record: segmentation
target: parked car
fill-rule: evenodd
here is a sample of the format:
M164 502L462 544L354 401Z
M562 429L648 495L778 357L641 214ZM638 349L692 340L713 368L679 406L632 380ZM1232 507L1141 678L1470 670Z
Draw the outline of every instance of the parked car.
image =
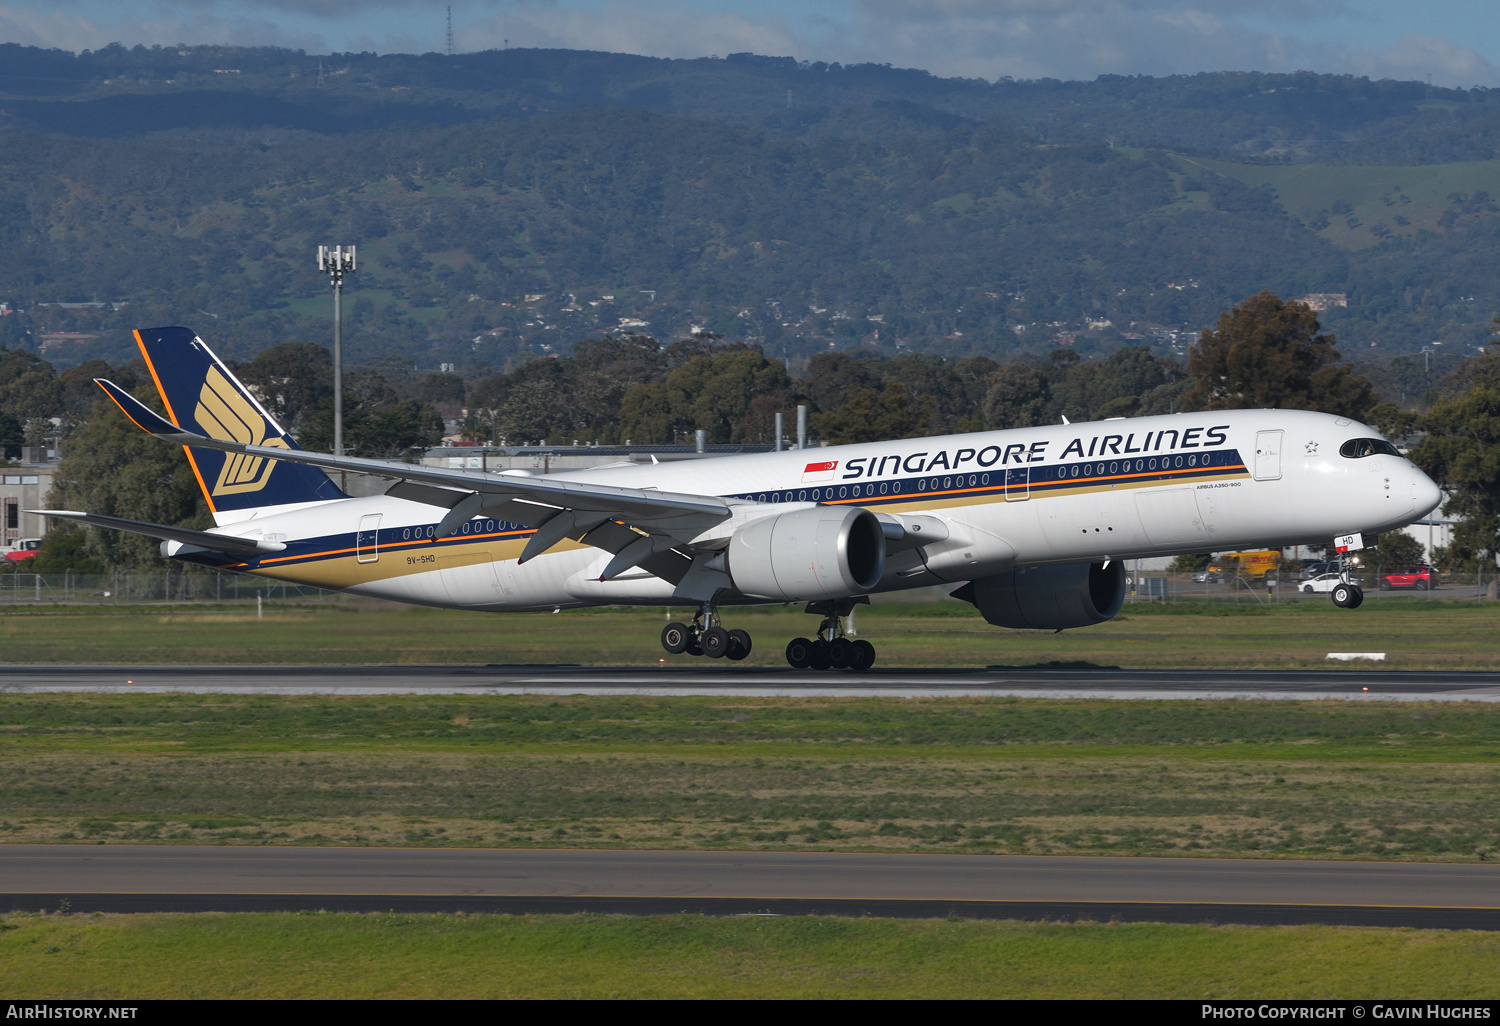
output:
M1191 580L1196 583L1216 583L1222 581L1222 576L1217 570L1206 569L1193 573Z
M1337 570L1337 564L1329 562L1314 562L1303 567L1298 575L1301 580L1312 580L1323 574Z
M1378 587L1382 590L1403 589L1427 590L1438 585L1438 573L1430 566L1423 565L1400 569L1380 576Z
M4 550L5 560L16 562L36 556L41 544L41 539L19 539L12 548Z
M1346 579L1342 573L1334 572L1325 572L1310 580L1304 581L1298 587L1303 593L1329 593Z

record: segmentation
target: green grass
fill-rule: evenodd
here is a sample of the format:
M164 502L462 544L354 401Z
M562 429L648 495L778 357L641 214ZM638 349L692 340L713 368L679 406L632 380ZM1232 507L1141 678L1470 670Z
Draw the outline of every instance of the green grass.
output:
M704 669L733 665L664 655L657 640L668 610L607 608L546 613L497 614L332 603L268 608L263 619L246 606L188 606L10 607L0 614L0 640L9 663L491 664L556 663L653 667L669 663ZM1297 599L1263 607L1254 599L1131 604L1109 623L1060 633L1008 630L987 625L970 605L953 601L878 604L856 610L856 627L878 647L878 667L1023 665L1077 663L1125 667L1325 668L1329 651L1386 651L1392 669L1500 669L1500 609L1494 604L1384 595L1353 611L1337 609L1322 599ZM816 620L796 607L772 606L725 610L726 623L750 630L756 644L747 666L785 667L782 649L791 638L816 630ZM678 607L669 614L687 620L692 610Z
M542 917L311 914L159 915L127 916L11 915L0 924L0 989L29 999L240 998L886 997L891 998L1496 998L1500 936L1485 933L1324 927L1229 927L817 918L564 916Z
M1481 190L1500 197L1500 161L1468 162L1414 166L1297 165L1251 165L1207 159L1178 157L1178 163L1187 170L1229 176L1254 187L1272 185L1282 206L1292 215L1307 219L1320 210L1326 212L1340 199L1350 203L1360 224L1350 229L1347 215L1329 215L1332 221L1320 234L1341 247L1354 249L1375 245L1381 240L1369 230L1377 224L1384 224L1393 235L1414 235L1421 230L1439 230L1438 219L1450 205L1450 193L1472 194ZM1410 222L1404 226L1396 221L1398 215Z
M1465 861L1490 859L1500 847L1500 708L1490 704L1218 701L1126 702L995 699L777 699L506 696L292 697L157 695L5 695L0 704L0 841L161 842L698 849L865 850L1386 859Z

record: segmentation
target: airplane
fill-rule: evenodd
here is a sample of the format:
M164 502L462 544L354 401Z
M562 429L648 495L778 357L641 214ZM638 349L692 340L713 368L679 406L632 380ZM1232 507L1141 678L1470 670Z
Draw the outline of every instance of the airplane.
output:
M1056 631L1109 621L1124 603L1125 560L1190 552L1284 546L1343 535L1394 530L1428 514L1442 499L1438 487L1374 429L1343 417L1293 409L1210 411L730 456L687 463L604 467L564 473L446 469L305 451L190 328L166 327L134 332L167 414L166 420L106 378L96 382L142 431L183 446L217 525L206 532L79 511L45 510L49 517L160 538L165 557L251 575L416 604L500 612L622 604L696 607L691 623L668 623L660 639L667 652L740 660L752 651L748 632L725 624L725 610L753 603L799 603L822 620L813 637L790 641L785 656L792 667L867 669L877 655L869 640L848 638L842 621L871 594L946 585L996 627ZM393 480L383 495L350 497L325 472L357 472ZM1363 595L1352 581L1333 590L1334 604L1357 608Z

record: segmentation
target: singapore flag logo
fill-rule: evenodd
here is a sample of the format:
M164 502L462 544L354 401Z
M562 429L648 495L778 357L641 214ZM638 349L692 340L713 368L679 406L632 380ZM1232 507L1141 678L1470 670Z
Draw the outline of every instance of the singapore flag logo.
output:
M832 480L839 461L822 462L808 463L805 467L801 480L806 483Z

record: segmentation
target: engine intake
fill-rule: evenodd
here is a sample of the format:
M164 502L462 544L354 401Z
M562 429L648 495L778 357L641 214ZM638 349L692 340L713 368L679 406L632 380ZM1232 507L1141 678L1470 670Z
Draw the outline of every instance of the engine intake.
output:
M800 601L839 598L868 593L878 584L883 574L886 542L880 521L869 510L844 507L820 507L775 515L753 521L730 536L726 567L737 590L750 597Z
M955 597L972 602L990 624L1015 629L1058 629L1088 626L1111 619L1121 609L1125 592L1124 562L1114 561L1107 566L1100 563L1082 563L1017 570L973 581L953 593Z

